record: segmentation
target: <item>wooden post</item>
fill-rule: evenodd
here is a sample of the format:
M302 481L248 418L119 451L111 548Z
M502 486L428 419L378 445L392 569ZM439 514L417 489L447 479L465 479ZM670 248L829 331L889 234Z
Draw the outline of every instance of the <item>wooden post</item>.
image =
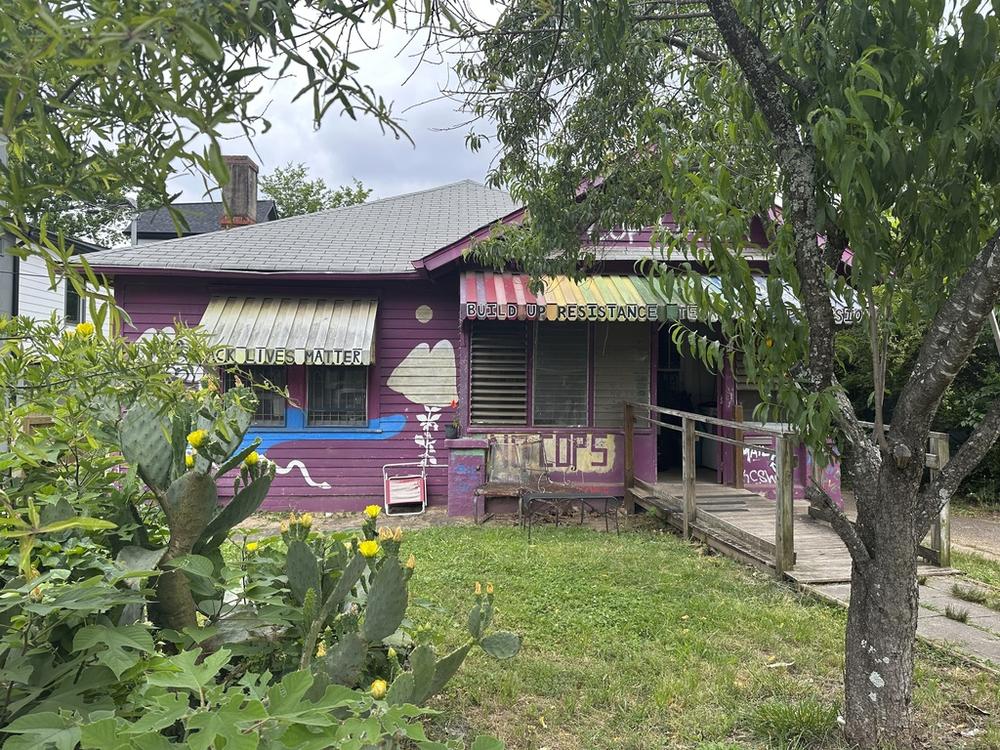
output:
M782 436L776 439L776 502L775 525L775 574L780 580L794 565L794 502L793 468L794 464L793 445L791 438Z
M624 502L626 514L635 514L635 498L633 491L635 474L634 467L634 406L629 402L625 402L624 412Z
M937 564L942 567L950 567L951 554L950 519L950 498L942 508L932 527L931 547L937 552ZM931 452L936 458L936 468L932 468L930 473L932 482L940 470L950 459L950 451L949 440L947 436L931 437Z
M735 430L733 437L740 445L733 446L734 487L738 489L744 489L744 448L742 444L745 434L743 429L740 428ZM734 421L742 424L744 420L744 413L742 404L736 403L734 410Z
M691 538L691 525L697 520L696 491L696 423L691 419L685 416L682 420L682 466L683 488L683 536L687 539Z

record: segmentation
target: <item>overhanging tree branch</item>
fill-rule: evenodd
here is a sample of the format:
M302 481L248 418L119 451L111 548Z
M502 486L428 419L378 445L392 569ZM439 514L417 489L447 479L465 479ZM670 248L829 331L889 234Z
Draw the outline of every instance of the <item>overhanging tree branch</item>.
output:
M909 446L918 442L922 444L941 399L972 351L988 315L993 310L1000 295L1000 230L996 231L970 264L937 313L925 336L910 377L900 395L891 424L889 440L894 445Z

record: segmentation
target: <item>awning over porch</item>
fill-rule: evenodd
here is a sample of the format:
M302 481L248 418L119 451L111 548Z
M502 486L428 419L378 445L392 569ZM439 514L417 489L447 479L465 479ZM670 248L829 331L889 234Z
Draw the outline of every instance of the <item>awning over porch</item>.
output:
M462 277L460 297L461 319L631 322L676 319L678 315L677 305L667 305L659 298L646 278L637 276L615 275L591 275L578 282L564 276L545 277L543 291L536 294L530 291L530 279L527 275L484 272L466 272Z
M675 298L672 303L665 303L648 278L631 275L591 275L578 282L564 276L544 277L544 290L536 295L529 290L530 277L526 275L488 272L467 272L462 275L460 297L460 319L481 320L596 321L623 322L681 320L696 321L704 319L697 306ZM831 294L836 325L850 325L861 320L861 308L856 302L849 304L835 294ZM758 301L766 305L769 299L766 277L754 276L753 280ZM787 284L782 295L784 303L795 310L801 305ZM705 285L721 294L722 282L718 276L702 276Z
M259 297L220 296L212 298L200 323L221 347L218 354L219 362L225 364L292 365L328 365L347 366L370 365L374 360L375 322L378 301L369 299L266 298Z

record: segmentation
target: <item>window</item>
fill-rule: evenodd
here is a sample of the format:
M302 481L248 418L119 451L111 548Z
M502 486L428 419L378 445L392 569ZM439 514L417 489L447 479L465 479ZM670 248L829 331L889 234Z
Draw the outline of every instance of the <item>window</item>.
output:
M258 426L284 426L286 405L285 398L273 389L284 390L287 384L286 368L281 366L245 366L237 371L225 370L223 380L224 386L227 390L236 386L236 377L245 386L252 386L258 402L251 424Z
M351 426L367 424L367 385L368 371L366 367L324 366L308 367L308 393L307 400L308 424L315 425Z
M588 323L543 323L536 326L533 362L533 423L539 426L586 426L588 421Z
M624 400L649 403L651 382L651 326L646 323L624 323L477 321L472 324L470 335L470 404L471 422L476 425L554 427L597 427L622 428Z
M625 400L648 404L650 395L650 327L645 324L605 323L594 325L594 422L596 426L622 427Z
M64 317L67 324L74 325L83 321L84 317L85 309L82 298L70 282L64 280Z
M527 421L527 324L501 321L497 322L475 322L472 328L470 340L471 422L479 424L504 425L525 425Z

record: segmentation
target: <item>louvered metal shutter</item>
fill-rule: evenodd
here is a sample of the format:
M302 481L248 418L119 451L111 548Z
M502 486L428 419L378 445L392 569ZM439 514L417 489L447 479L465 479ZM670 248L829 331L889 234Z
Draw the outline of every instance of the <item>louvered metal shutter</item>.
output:
M609 323L595 325L595 425L605 427L621 427L623 423L625 400L649 404L650 392L650 325L644 324Z
M533 408L535 425L571 427L587 425L588 408L588 325L584 323L541 322L536 327L533 366Z
M523 322L477 322L473 325L470 342L471 418L472 423L496 425L525 425L527 421L527 327Z

